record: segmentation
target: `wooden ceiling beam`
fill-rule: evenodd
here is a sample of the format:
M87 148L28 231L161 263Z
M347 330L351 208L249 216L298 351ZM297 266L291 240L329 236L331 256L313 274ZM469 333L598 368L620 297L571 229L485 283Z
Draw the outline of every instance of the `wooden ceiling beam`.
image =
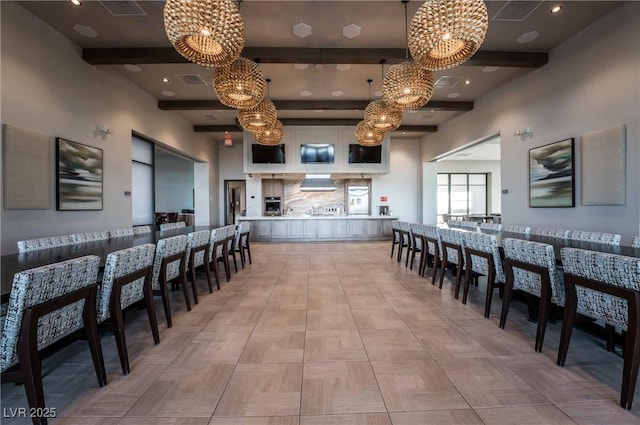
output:
M364 110L369 102L368 100L358 101L343 101L329 100L325 101L321 100L317 101L289 100L272 100L278 110ZM223 110L230 109L217 100L158 100L158 108L162 110ZM473 109L473 102L437 101L431 101L420 110L451 111L458 111L465 112Z
M355 126L362 120L358 119L323 119L319 118L307 119L302 119L295 118L291 119L280 119L284 126ZM220 133L224 132L237 133L241 133L242 129L232 125L227 126L223 125L194 125L193 130L199 133ZM396 131L430 133L437 132L438 127L434 125L401 125Z
M271 63L292 64L299 63L322 64L378 64L384 59L388 65L406 61L405 49L363 48L310 48L288 47L245 47L241 56L251 59L258 60L262 63ZM161 47L159 48L93 48L83 49L82 57L85 61L94 65L154 64L188 63L187 59L178 54L173 47ZM538 68L548 63L548 54L544 52L524 52L486 51L480 50L463 65L466 66L490 66L509 67Z

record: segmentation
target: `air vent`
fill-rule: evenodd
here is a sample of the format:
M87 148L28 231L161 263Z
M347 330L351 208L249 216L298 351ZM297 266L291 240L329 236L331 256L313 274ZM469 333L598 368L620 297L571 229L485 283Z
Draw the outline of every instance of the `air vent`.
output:
M524 21L543 1L509 1L492 19L496 21L518 21L516 22Z
M441 76L435 83L435 87L444 88L451 88L458 84L458 82L462 80L462 77L454 76Z
M177 74L176 76L184 85L189 86L207 86L207 84L202 78L199 74Z
M136 1L129 0L113 1L104 0L98 2L114 16L118 17L123 16L142 16L146 15L143 9L138 5Z
M214 121L218 120L218 117L216 115L212 114L203 114L202 117L207 120L210 121Z

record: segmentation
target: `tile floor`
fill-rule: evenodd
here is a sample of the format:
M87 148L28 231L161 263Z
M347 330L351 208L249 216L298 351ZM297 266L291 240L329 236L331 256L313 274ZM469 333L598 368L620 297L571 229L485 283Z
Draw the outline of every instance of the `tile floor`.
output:
M126 316L131 368L130 376L122 376L113 337L106 333L101 337L109 384L98 389L86 343L78 340L43 361L46 404L57 409L58 417L49 423L71 425L331 425L576 424L640 424L640 401L628 412L618 406L622 367L621 352L607 353L603 341L580 330L575 331L565 368L555 366L560 324L549 325L542 354L532 351L536 325L526 320L526 305L514 300L505 331L497 327L501 300L495 296L490 319L483 319L484 281L471 290L467 306L453 298L450 278L441 291L389 257L389 243L368 243L255 244L252 248L253 264L235 275L221 290L209 295L201 275L200 303L187 313L180 291L173 294L174 326L167 330L159 298L156 305L161 334L161 345L153 346L144 311L133 311ZM2 384L2 423L7 425L30 424L30 420L10 418L12 408L27 407L23 387Z

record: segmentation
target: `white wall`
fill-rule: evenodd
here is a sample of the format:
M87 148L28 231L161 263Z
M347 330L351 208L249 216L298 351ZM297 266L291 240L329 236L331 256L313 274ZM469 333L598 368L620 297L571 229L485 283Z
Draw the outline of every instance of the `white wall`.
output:
M181 212L182 209L194 209L194 162L166 153L156 151L155 162L155 211L160 212Z
M421 173L422 167L420 160L420 143L418 139L392 138L390 145L391 149L390 158L390 174L375 176L372 180L372 213L377 213L379 205L388 205L394 216L403 221L418 222L422 219ZM388 202L380 202L380 196L387 196Z
M502 188L510 191L502 200L503 223L519 223L538 227L542 226L622 233L624 243L630 243L631 236L639 234L640 220L638 189L640 182L639 164L640 152L640 56L637 48L640 37L640 2L627 2L551 52L548 65L507 84L476 101L473 110L440 126L438 132L424 137L422 141L422 157L425 161L466 143L500 131L501 136ZM625 206L581 206L580 136L585 134L617 125L622 123L627 124L627 198ZM532 148L568 138L576 137L576 208L528 208L528 150ZM534 137L523 142L513 131L530 126L534 132Z
M501 213L501 161L441 161L436 163L437 173L489 173L488 180L488 213Z
M131 188L131 135L134 130L192 158L217 166L217 154L210 136L194 133L191 125L175 113L159 111L156 99L119 75L104 68L93 66L83 61L79 47L13 2L1 1L0 6L2 39L1 112L2 122L55 137L61 137L103 149L104 157L103 210L90 212L43 210L2 210L2 254L16 252L16 240L58 234L63 234L128 226L132 224L131 199L123 194ZM217 199L217 170L210 168L207 176L212 199ZM113 133L104 140L93 133L97 123L110 127ZM218 212L208 208L210 204L205 202L201 212L208 221L217 222ZM54 184L51 188L52 205L55 205Z

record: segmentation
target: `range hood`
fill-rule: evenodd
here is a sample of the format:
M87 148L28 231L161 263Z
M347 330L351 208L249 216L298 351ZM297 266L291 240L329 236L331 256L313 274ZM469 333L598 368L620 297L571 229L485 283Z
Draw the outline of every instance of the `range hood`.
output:
M331 174L305 174L305 178L300 186L300 190L308 192L317 191L335 191L337 188L331 178Z

